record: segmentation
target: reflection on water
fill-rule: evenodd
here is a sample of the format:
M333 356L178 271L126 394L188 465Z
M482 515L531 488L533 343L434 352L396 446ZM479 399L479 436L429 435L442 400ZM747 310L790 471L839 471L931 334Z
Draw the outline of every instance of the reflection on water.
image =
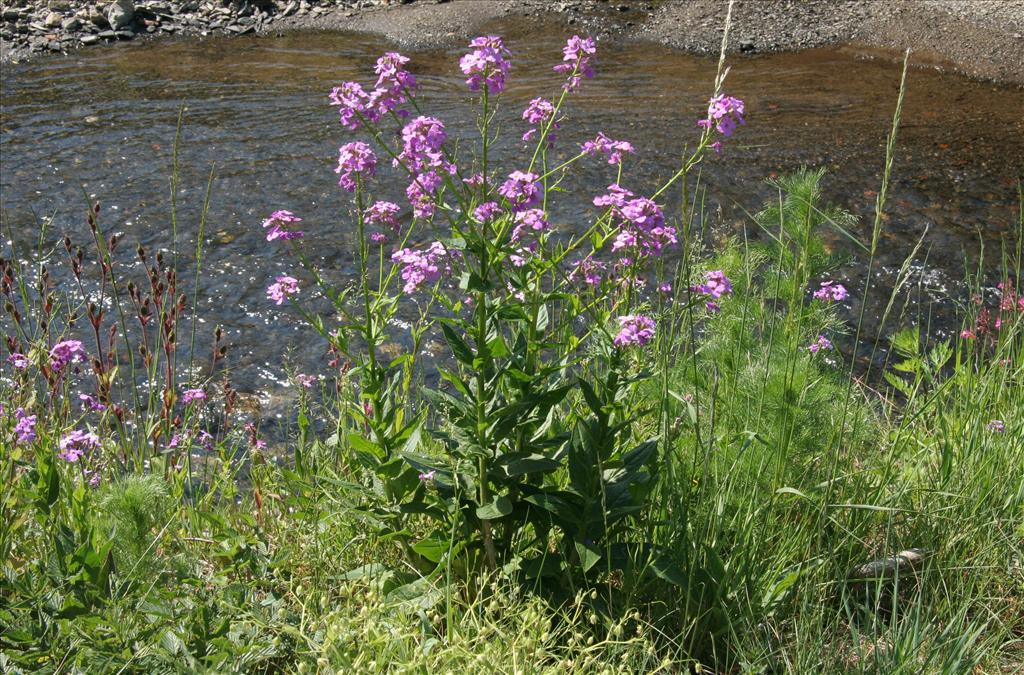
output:
M338 145L350 138L327 103L328 89L345 79L371 80L373 60L389 46L376 38L339 34L306 34L283 37L132 44L4 68L2 83L0 191L4 229L23 246L34 241L37 219L54 216L53 243L66 230L83 244L87 239L83 191L103 202L102 226L124 233L127 258L138 242L151 248L168 247L171 237L169 186L171 153L179 107L185 105L180 161L178 236L186 249L193 247L208 173L216 165L200 296L205 324L223 324L234 344L235 384L244 391L264 388L281 376L286 344L298 369L311 373L323 368L323 343L264 297L267 280L295 265L261 237L260 223L267 213L282 207L300 214L317 256L341 279L353 272L347 195L337 188L332 170ZM861 216L857 237L867 242L888 129L898 89L899 68L890 62L860 60L849 50L816 50L735 60L725 89L746 101L750 123L704 166L707 224L720 234L740 233L751 224L748 216L771 195L762 178L806 165L828 167L827 197ZM920 270L922 298L942 301L962 274L964 259L974 265L982 243L989 253L1016 236L1016 184L1024 166L1024 92L923 70L911 72L878 270L882 291L916 241L929 228ZM697 136L694 122L704 107L716 63L646 45L602 48L598 73L571 102L571 122L562 127L559 152L567 155L599 130L637 145L626 186L648 193L675 170L680 154ZM554 94L558 84L549 67L560 55L560 35L548 41L513 39L514 75L502 103L504 173L522 167L520 111L534 95ZM445 120L451 131L476 134L469 99L456 65L459 49L415 54L411 67L424 86L423 108ZM609 167L593 160L573 173L566 185L592 195L615 179ZM586 216L585 201L554 211L561 228L580 226ZM831 244L855 253L858 248L836 233ZM863 281L855 264L845 271L853 288ZM400 191L380 194L404 203Z

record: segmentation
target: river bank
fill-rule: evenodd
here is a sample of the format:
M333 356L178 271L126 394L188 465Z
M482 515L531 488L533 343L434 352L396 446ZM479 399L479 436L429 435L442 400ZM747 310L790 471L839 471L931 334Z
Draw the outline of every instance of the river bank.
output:
M219 2L158 0L101 2L86 0L12 1L3 7L0 46L3 61L19 61L47 53L69 54L83 47L140 38L175 37L202 38L216 34L272 36L294 31L341 30L381 35L409 48L438 46L484 31L496 20L512 21L524 35L539 29L584 32L608 39L657 43L704 55L718 51L727 3L721 0L685 2L578 0L454 0L450 2L427 0L225 0ZM739 0L734 7L731 50L746 53L766 53L852 43L885 57L911 48L915 64L957 71L973 77L1024 85L1024 0L922 0L918 2L891 2L880 0L825 1Z

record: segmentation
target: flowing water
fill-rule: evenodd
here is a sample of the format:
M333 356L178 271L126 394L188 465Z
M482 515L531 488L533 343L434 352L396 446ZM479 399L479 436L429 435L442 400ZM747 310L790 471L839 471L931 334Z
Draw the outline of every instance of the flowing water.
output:
M286 361L303 373L325 370L324 342L265 297L270 278L296 268L296 263L264 240L259 224L273 209L285 208L301 214L314 255L340 280L353 273L349 195L338 188L333 170L339 145L352 139L326 101L329 88L349 78L371 84L374 58L393 47L374 37L315 33L272 38L136 43L4 67L2 82L0 201L5 256L35 245L39 221L53 218L45 246L57 246L64 231L83 244L90 240L84 214L88 198L100 199L103 230L123 233L125 259L130 263L137 243L152 250L171 247L170 186L172 150L179 109L185 107L179 157L177 237L185 264L190 262L208 175L215 166L199 297L204 336L218 323L227 331L236 388L253 393L280 390ZM966 267L973 272L983 250L988 281L997 278L1000 248L1014 245L1019 234L1017 186L1024 164L1024 91L917 68L911 71L876 273L876 299L868 304L868 341L880 329L877 322L900 264L924 235L912 286L898 304L912 321L934 319L935 330L955 330L947 320ZM850 47L733 59L725 91L747 101L748 122L703 169L706 226L717 235L760 236L749 216L775 194L762 179L804 166L827 167L826 198L858 215L855 239L868 243L888 131L898 92L899 67L890 59L869 60ZM571 101L557 151L566 156L599 131L634 142L625 186L647 194L673 173L686 146L694 143L717 63L648 45L602 46L597 74ZM526 36L509 41L515 57L512 81L501 101L501 172L523 168L525 149L516 139L527 127L518 114L532 97L555 95L559 82L549 68L560 55L561 36L542 41ZM456 64L461 48L415 53L410 67L423 84L422 108L446 121L450 132L475 134L472 106ZM592 159L573 171L566 185L593 196L616 179L611 167ZM842 234L829 233L830 245L855 257L840 275L853 290L864 283L863 249ZM554 210L555 220L563 230L583 226L590 198ZM844 309L854 319L861 309L856 299ZM404 203L400 187L382 195Z

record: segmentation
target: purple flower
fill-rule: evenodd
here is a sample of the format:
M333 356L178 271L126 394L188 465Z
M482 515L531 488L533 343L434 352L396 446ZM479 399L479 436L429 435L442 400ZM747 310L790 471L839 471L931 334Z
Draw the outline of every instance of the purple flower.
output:
M473 50L460 59L460 68L467 77L466 83L471 91L479 91L484 84L489 94L494 95L501 93L505 85L505 79L511 69L510 53L505 47L501 38L493 35L474 38L468 46Z
M79 398L82 402L82 406L83 410L88 410L96 412L101 412L106 410L107 406L91 396L83 393L79 395Z
M484 178L482 173L477 173L463 179L463 182L467 185L471 187L481 187L484 183Z
M357 130L361 125L363 116L375 122L380 118L370 103L370 97L358 82L346 82L332 90L329 97L332 104L339 107L340 120L342 125L352 130Z
M742 100L730 96L720 95L709 100L708 117L697 122L698 125L709 132L713 125L716 130L724 136L730 137L738 125L745 124L745 106ZM719 141L715 141L711 145L716 151L720 151L721 145Z
M15 412L16 421L15 432L20 443L32 443L37 437L35 426L36 428L37 415L27 415L24 409L19 407Z
M733 287L731 282L721 269L715 271L709 271L705 273L706 283L692 287L691 290L697 293L708 295L715 299L720 299L723 295L727 295L733 293Z
M655 322L651 318L640 315L627 315L618 318L620 331L613 340L614 345L621 347L633 345L640 346L646 345L653 339L655 332Z
M419 474L419 480L424 483L429 482L434 480L436 476L436 470L431 470Z
M86 355L82 342L75 340L70 340L57 343L51 349L49 353L51 370L60 371L67 365L72 362L79 362L83 361Z
M388 52L378 59L375 66L375 71L378 75L376 88L369 98L369 105L373 108L376 115L380 117L396 109L408 100L408 93L414 92L417 86L416 79L414 75L405 70L404 66L410 59L396 52ZM397 110L398 115L403 116L408 113L403 110Z
M1003 421L996 419L992 419L987 425L987 429L988 429L997 433L1005 433L1005 425Z
M389 228L396 233L399 229L398 216L400 212L400 208L397 204L386 201L376 201L364 211L364 218L367 223L381 225Z
M621 207L613 205L614 213L624 220L620 225L620 231L613 242L612 252L635 249L639 255L650 255L659 256L665 247L674 246L677 242L675 228L665 225L664 216L659 206L648 198L641 197L623 202Z
M306 389L311 389L314 383L318 380L317 376L313 375L301 374L297 374L296 379L300 386Z
M474 209L473 214L474 219L481 223L487 223L492 221L503 212L499 204L493 201L489 201L481 204Z
M577 262L569 276L570 280L575 278L581 276L586 284L596 286L600 284L602 277L602 273L606 267L605 263L592 259L594 258L589 255Z
M821 283L819 290L815 291L813 295L814 299L823 300L827 302L836 301L841 301L847 298L849 294L842 284L835 284L831 280Z
M583 77L591 78L595 75L590 63L593 56L596 52L596 44L592 38L580 38L577 34L568 39L563 51L563 62L553 67L553 71L569 76L563 87L566 91L574 91L579 88Z
M531 234L535 236L550 229L550 225L546 219L543 209L527 209L516 214L515 217L516 226L511 235L511 241L517 241L529 234Z
M100 441L96 434L91 432L85 432L78 430L74 430L62 438L59 443L60 452L58 456L70 463L74 463L84 455L87 450L100 448Z
M528 141L537 133L538 129L551 121L555 111L555 107L550 101L540 98L534 98L524 111L521 118L534 126L522 136L522 141ZM555 134L549 132L550 130L559 129L560 125L558 121L552 121L547 139L549 148L553 146L556 139Z
M214 440L211 434L204 430L199 430L196 435L195 442L204 450L211 453L213 450Z
M278 305L282 304L287 296L296 295L299 291L298 280L290 276L285 275L283 276L278 276L275 283L267 287L267 297L272 300Z
M456 252L447 250L441 242L435 241L424 251L418 251L411 249L402 249L392 254L392 262L402 265L401 277L405 283L403 291L408 294L416 292L425 284L436 282L441 276L442 272L451 272L450 261Z
M433 216L437 206L435 194L444 180L435 172L431 171L414 177L407 188L406 193L413 209L414 218L427 219Z
M182 401L184 404L188 404L194 401L202 401L207 399L207 393L201 388L185 389L182 394ZM279 277L278 281L280 281Z
M808 350L813 354L818 353L821 349L828 350L833 349L833 345L828 338L820 334L815 342L808 346Z
M299 231L292 231L285 229L285 226L303 221L302 219L295 216L292 212L285 210L279 210L272 213L270 217L263 222L262 227L268 230L266 236L267 241L273 241L277 239L286 240L297 239L303 237L303 232Z
M448 173L454 173L456 168L445 159L443 145L446 139L445 127L442 121L433 117L419 116L405 125L402 131L403 149L393 162L394 166L404 166L411 174L417 175L435 168Z
M593 199L593 205L601 207L611 207L621 209L625 204L627 199L633 197L634 193L616 184L609 185L607 194L598 196Z
M24 370L28 368L30 362L26 356L18 352L14 352L9 356L7 360L15 369Z
M513 171L508 178L498 189L498 193L507 199L513 212L521 211L540 202L542 190L538 175L529 172Z
M592 156L602 153L607 159L609 165L617 165L621 163L623 153L634 153L634 148L628 141L616 141L599 132L597 136L594 140L585 142L581 146L582 152Z
M658 291L664 294L668 294L672 293L673 287L671 282L664 282L658 285Z
M365 143L358 141L354 141L341 146L339 150L339 160L335 172L341 174L338 185L349 192L354 192L357 186L355 175L369 177L374 175L377 161L376 157L371 148Z

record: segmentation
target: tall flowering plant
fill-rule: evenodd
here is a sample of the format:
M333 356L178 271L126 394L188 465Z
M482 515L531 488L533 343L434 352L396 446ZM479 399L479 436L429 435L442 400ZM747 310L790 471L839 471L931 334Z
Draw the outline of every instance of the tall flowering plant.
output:
M624 188L624 164L635 150L631 143L601 135L581 142L573 157L552 167L548 151L565 136L570 99L595 72L596 43L590 38L571 37L555 70L562 82L554 98L533 98L521 116L527 128L521 139L533 147L520 164L499 168L492 153L493 122L512 71L512 54L498 35L474 38L459 64L479 108L476 147L457 156L450 127L419 110L416 78L405 69L409 59L393 52L378 59L376 88L369 93L359 82L344 82L330 94L343 126L369 138L345 143L339 150L339 186L352 194L359 277L351 286L337 290L302 251L293 213L279 211L266 223L267 239L292 246L303 269L277 278L267 291L273 302L290 301L343 358L359 399L344 409L347 444L359 464L369 470L378 500L374 508L414 560L431 566L458 557L491 570L513 563L534 576L595 575L622 565L629 551L644 546L628 525L644 508L658 472L657 440L640 432L651 412L638 409L632 392L648 376L642 365L659 336L658 311L670 303L703 308L708 292L720 301L727 278L711 291L681 293L667 301L673 284L660 276L660 259L679 245L680 230L665 216L658 198L699 162L719 134L733 133L713 98L708 117L719 125L704 125L695 149L672 178L651 195ZM572 164L597 160L615 173L605 193L587 198L595 216L580 234L563 231L550 215L557 188ZM444 339L449 355L433 364L442 384L416 392L429 406L419 409L409 402L420 342L426 334ZM406 206L376 198L388 163L393 176L405 183ZM397 325L409 326L409 352L384 360L382 349ZM332 327L303 300L312 292L330 300L343 320ZM413 513L435 520L438 528L425 539L410 538L404 522ZM413 308L415 321L399 322L399 307ZM726 114L743 116L742 102L732 105Z

